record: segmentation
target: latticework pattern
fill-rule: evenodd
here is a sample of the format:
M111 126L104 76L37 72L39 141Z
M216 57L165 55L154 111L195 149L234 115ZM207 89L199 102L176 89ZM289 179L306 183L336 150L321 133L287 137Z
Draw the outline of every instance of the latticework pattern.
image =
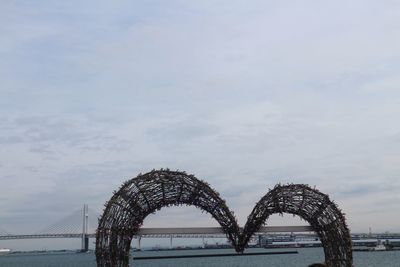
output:
M218 221L237 252L243 252L252 235L262 226L271 214L278 213L289 213L297 215L309 222L320 237L324 248L327 265L333 267L350 267L352 263L352 257L350 233L346 225L344 216L335 204L324 194L305 185L278 185L267 193L257 204L250 215L243 231L241 231L233 214L226 205L225 201L206 183L194 177L183 172L164 170L154 170L148 173L138 176L124 183L108 202L99 223L96 242L96 257L98 266L105 267L124 267L129 266L129 255L132 238L138 231L147 216L164 207L176 205L190 205L195 206L207 212Z
M298 184L291 184L289 185L277 185L271 190L258 202L249 216L243 231L240 242L241 249L245 247L250 238L266 221L270 215L278 213L288 213L296 215L307 221L318 235L324 248L326 265L334 267L352 267L352 246L350 233L346 223L344 215L334 202L330 200L327 195L306 185Z
M129 251L132 238L137 232L142 224L144 219L150 214L164 207L175 205L193 205L211 214L218 222L224 230L230 240L236 244L238 240L239 228L235 218L217 192L212 189L208 184L195 178L193 175L189 175L183 172L177 172L166 170L154 171L139 176L126 182L107 204L104 213L99 222L96 244L96 254L98 266L128 266L129 258Z

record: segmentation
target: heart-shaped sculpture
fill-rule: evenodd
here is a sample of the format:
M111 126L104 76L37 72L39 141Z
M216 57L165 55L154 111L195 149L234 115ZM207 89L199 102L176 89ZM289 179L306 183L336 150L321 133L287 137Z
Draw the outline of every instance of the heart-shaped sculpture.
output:
M96 239L96 257L98 266L104 267L129 266L130 247L132 239L137 233L145 218L163 207L181 205L190 205L195 206L209 213L220 224L237 253L242 253L246 247L252 235L258 231L260 227L264 225L269 216L276 213L288 213L296 215L307 221L319 236L324 248L326 265L330 266L352 267L351 237L343 213L338 209L337 205L330 200L328 196L315 189L300 184L278 185L271 190L258 202L249 216L243 230L241 230L234 216L218 193L205 182L183 172L166 170L154 170L145 174L140 174L136 177L124 183L121 187L106 204L106 208L99 222Z

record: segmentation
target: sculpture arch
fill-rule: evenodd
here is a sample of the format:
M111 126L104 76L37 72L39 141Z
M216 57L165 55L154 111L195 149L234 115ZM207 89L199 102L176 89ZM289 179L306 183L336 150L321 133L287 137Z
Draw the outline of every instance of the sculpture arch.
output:
M263 197L258 202L249 216L240 239L239 245L242 247L246 246L250 238L267 220L270 215L278 213L287 213L296 215L307 221L320 238L325 254L325 261L328 266L335 266L352 267L352 246L350 233L346 223L344 215L334 202L329 199L328 195L321 192L306 185L298 184L280 185L278 184Z
M264 196L255 206L243 230L240 229L234 216L218 193L206 183L184 172L165 170L154 170L145 174L140 174L136 177L124 183L106 204L104 212L100 219L96 237L96 255L97 265L103 267L129 266L130 245L133 237L139 230L145 218L150 214L164 207L182 205L190 205L195 206L209 213L221 226L230 241L237 252L243 252L250 238L266 221L270 215L277 213L289 213L297 215L309 222L320 238L324 248L326 264L331 267L352 267L352 255L350 234L346 224L344 216L335 203L330 200L328 196L317 190L301 184L277 185Z
M132 237L137 233L145 218L150 214L164 207L180 205L193 205L209 213L220 225L224 230L228 238L233 244L237 244L238 240L239 228L236 220L232 213L226 205L224 200L220 198L219 194L215 191L206 183L186 173L166 170L161 170L157 171L153 170L128 181L116 192L107 204L103 214L99 222L98 230L96 236L96 258L98 266L110 267L113 266L129 266L129 254Z

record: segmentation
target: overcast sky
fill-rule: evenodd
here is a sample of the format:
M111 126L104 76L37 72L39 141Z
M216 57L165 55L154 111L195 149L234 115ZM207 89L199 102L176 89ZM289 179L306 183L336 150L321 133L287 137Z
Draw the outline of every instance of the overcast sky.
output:
M0 227L10 232L35 232L80 208L85 203L98 212L123 181L154 168L166 168L184 170L210 183L226 200L242 225L256 202L277 183L304 183L315 186L335 200L347 215L352 231L367 232L369 227L376 231L400 231L400 80L400 5L398 1L180 1L19 1L4 0L0 5ZM144 226L198 225L205 226L214 224L209 215L203 214L193 208L179 209L171 208L149 218ZM269 224L281 221L273 218Z

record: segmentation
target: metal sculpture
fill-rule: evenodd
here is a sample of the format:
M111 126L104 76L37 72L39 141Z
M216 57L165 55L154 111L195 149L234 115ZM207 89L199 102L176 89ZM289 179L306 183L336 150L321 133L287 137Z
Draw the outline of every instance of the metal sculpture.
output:
M114 195L106 205L103 215L100 220L97 232L96 249L97 266L111 267L118 266L128 266L130 245L133 237L137 232L142 224L144 219L150 214L164 207L176 205L193 205L211 214L216 219L223 229L229 239L234 244L238 243L239 227L233 214L226 205L224 200L220 198L218 193L211 188L208 184L194 177L183 172L176 172L167 170L152 171L127 181Z
M352 246L350 232L347 226L344 215L335 203L329 199L328 195L321 192L306 185L298 184L280 185L278 184L263 197L258 202L249 216L239 242L241 249L245 247L253 234L264 224L270 215L278 213L278 214L287 213L296 215L307 221L320 238L325 254L325 262L327 266L338 267L352 267Z
M305 185L278 185L267 193L256 205L249 217L244 229L240 229L234 216L218 193L205 182L183 172L164 170L154 170L145 174L140 174L136 177L124 183L121 187L106 204L104 212L100 219L96 237L96 258L98 267L125 267L129 266L130 247L132 239L139 229L148 215L164 207L182 205L190 205L195 206L209 213L220 224L236 251L240 253L244 251L250 238L265 222L272 213L289 213L297 215L309 222L319 236L324 247L325 259L328 266L335 267L352 267L352 257L350 233L346 225L344 216L337 206L324 194Z

